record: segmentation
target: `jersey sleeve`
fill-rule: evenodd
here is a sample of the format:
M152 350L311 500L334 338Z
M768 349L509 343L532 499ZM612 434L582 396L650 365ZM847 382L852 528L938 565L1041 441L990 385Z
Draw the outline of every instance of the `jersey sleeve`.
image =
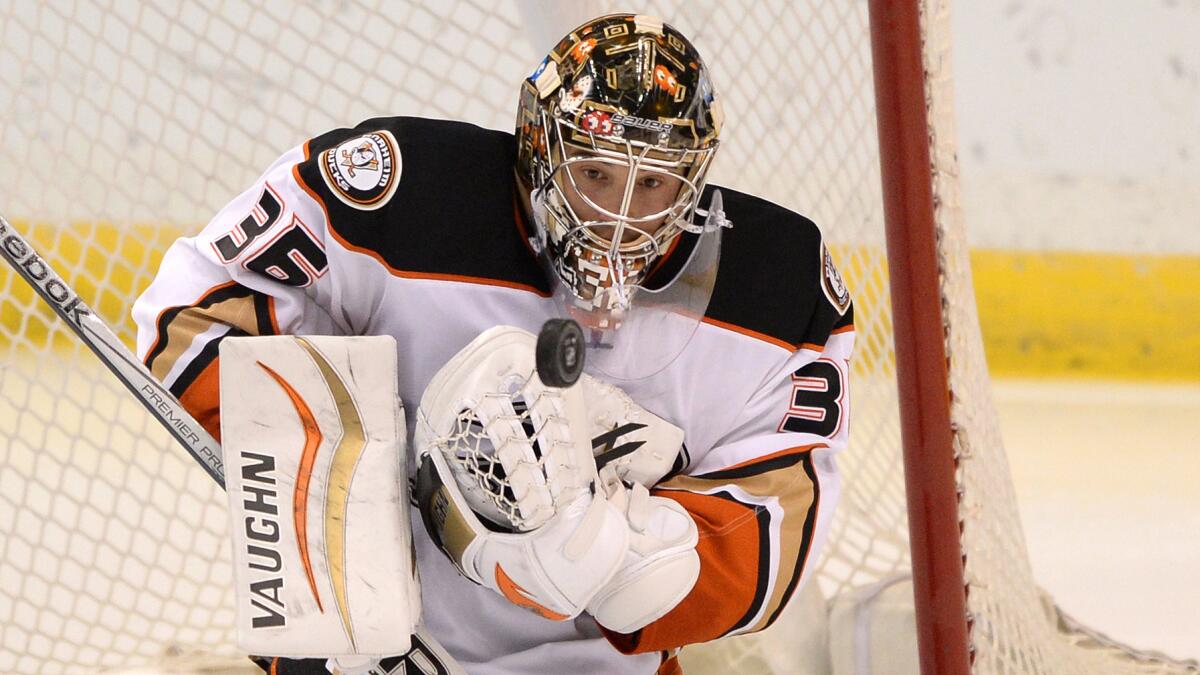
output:
M348 334L355 328L338 306L338 281L331 272L327 242L328 224L324 209L300 179L299 169L308 158L308 144L285 153L252 186L225 206L198 235L177 240L164 255L157 276L134 304L133 315L138 330L137 354L147 366L214 437L219 439L218 354L220 343L228 337L292 333L307 334Z
M684 472L659 484L651 493L677 501L693 516L699 531L697 550L701 565L699 577L691 592L670 612L632 635L604 633L624 653L653 652L760 630L773 624L797 589L809 580L829 526L840 487L835 455L847 444L850 409L849 365L854 343L853 309L846 294L819 302L810 320L805 339L765 380L740 410L733 425L715 445Z

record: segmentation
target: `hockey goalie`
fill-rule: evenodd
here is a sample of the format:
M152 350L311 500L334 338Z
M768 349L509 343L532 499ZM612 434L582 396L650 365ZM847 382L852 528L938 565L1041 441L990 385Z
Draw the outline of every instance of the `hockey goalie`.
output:
M159 274L135 306L140 357L211 433L247 433L225 446L284 442L286 435L253 437L254 416L232 425L222 417L250 413L254 399L225 394L255 379L289 425L303 416L259 360L289 382L303 363L313 384L325 377L301 343L287 342L291 357L226 363L226 346L243 337L300 336L335 364L330 339L391 336L390 357L345 358L338 379L371 383L361 393L394 397L397 438L361 455L364 463L394 452L394 467L366 463L352 473L379 479L349 488L347 527L371 519L379 534L342 546L307 520L307 549L369 581L380 607L351 599L349 621L365 631L349 646L345 619L321 613L307 576L296 576L295 595L245 595L239 612L306 609L325 625L310 642L255 642L259 663L273 672L384 671L405 667L383 652L407 643L385 642L418 622L470 674L677 672L680 647L767 628L809 577L828 530L839 488L835 454L846 445L850 410L848 364L854 341L852 302L816 226L804 217L752 196L706 183L723 123L721 100L701 57L684 35L654 16L623 14L597 18L568 33L521 84L515 135L442 120L386 116L320 135L288 150L196 236L179 240L167 251ZM537 332L551 318L581 324L585 374L575 383L537 376ZM301 483L304 433L297 426L278 461ZM309 505L339 487L327 471L307 481ZM336 409L335 385L309 396ZM303 571L299 542L292 536L285 555ZM403 565L404 537L410 537L415 567ZM275 528L256 519L254 536L269 536ZM359 662L321 658L351 654L371 656Z

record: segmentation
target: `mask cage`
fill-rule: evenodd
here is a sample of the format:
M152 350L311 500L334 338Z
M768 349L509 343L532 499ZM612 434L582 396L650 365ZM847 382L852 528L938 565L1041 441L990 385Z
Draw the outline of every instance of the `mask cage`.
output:
M552 258L552 267L586 308L622 312L628 308L634 288L643 281L653 262L664 254L682 231L701 233L704 227L693 223L707 172L719 143L715 139L702 148L673 148L643 141L596 133L571 121L551 116L543 109L541 116L544 161L534 161L533 207L538 221L540 244ZM619 212L598 205L577 183L571 166L587 161L629 168ZM677 196L667 207L651 214L629 216L628 212L636 179L649 174L659 174L680 185ZM571 206L566 193L568 184L587 206L607 220L584 220ZM652 231L645 225L664 221ZM629 230L637 235L624 242Z

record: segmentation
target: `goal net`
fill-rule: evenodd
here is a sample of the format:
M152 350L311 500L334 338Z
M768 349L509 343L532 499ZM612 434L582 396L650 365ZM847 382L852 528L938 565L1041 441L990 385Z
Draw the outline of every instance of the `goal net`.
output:
M0 9L0 212L22 231L128 345L135 339L129 310L174 238L197 230L284 150L318 133L380 115L417 115L456 119L510 131L519 83L564 32L593 15L628 8L615 2L558 3L510 0L358 1L335 2L50 0L7 3ZM224 496L15 276L2 269L0 283L0 672L80 672L135 668L219 668L238 663ZM839 615L866 616L874 601L905 585L911 568L868 11L865 0L642 2L639 11L660 15L691 37L713 71L728 117L711 181L761 196L812 217L825 231L857 303L852 446L841 456L845 492L816 584L770 631L685 651L688 672L828 672L848 639L860 665L868 649L838 631ZM989 392L956 193L947 4L929 0L922 6L932 159L942 297L945 316L967 603L964 614L975 673L1128 673L1181 671L1188 666L1123 649L1072 623L1041 596L1032 577ZM915 655L913 618L902 610L886 630Z

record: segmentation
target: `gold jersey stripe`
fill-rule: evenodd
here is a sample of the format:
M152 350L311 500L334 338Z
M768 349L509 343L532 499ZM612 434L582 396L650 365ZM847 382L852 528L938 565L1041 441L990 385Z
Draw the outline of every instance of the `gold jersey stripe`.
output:
M218 324L232 326L249 335L258 335L258 323L255 308L255 297L249 294L230 298L205 307L189 307L178 313L165 328L167 339L166 346L153 361L151 371L158 379L163 380L196 337ZM159 327L161 334L164 327Z
M765 628L768 621L785 602L789 584L806 562L799 557L810 550L809 542L814 524L807 523L811 514L815 518L814 507L819 488L805 472L804 459L783 467L742 477L707 478L696 476L679 475L659 485L659 489L678 489L701 493L709 492L722 486L734 486L751 495L764 498L775 497L783 517L778 526L779 538L770 542L778 550L779 564L771 573L775 576L770 596L765 599L765 609L753 625L738 632L752 632ZM757 527L757 521L751 517L734 525L740 527ZM763 551L761 555L770 556L770 551ZM753 468L752 462L741 466Z

